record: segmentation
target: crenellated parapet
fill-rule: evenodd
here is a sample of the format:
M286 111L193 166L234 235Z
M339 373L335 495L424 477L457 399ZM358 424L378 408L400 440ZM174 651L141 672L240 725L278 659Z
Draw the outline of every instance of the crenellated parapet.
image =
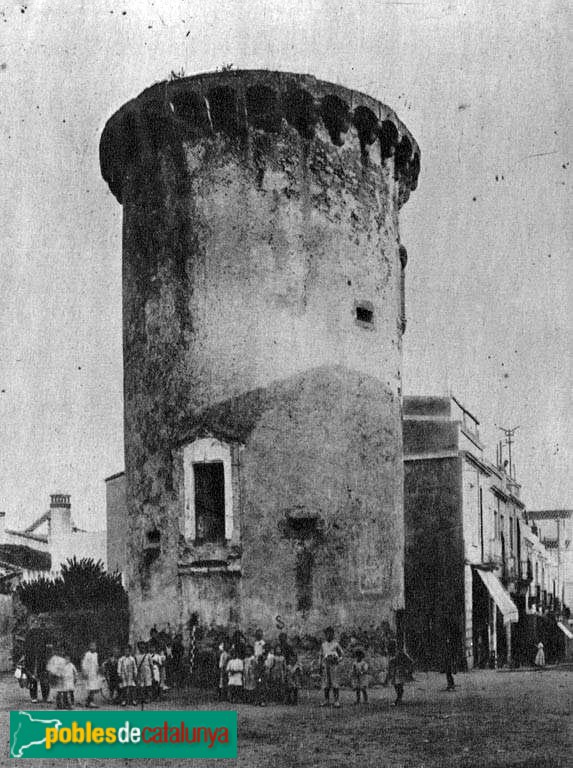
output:
M122 203L124 178L133 164L152 158L166 141L187 143L221 134L238 141L246 141L254 133L280 134L295 129L305 142L326 141L342 151L355 148L366 166L391 165L398 187L398 204L402 205L416 188L420 165L420 150L412 135L389 107L362 93L306 75L260 70L231 70L157 83L123 106L106 124L100 144L100 159L102 174L116 198Z

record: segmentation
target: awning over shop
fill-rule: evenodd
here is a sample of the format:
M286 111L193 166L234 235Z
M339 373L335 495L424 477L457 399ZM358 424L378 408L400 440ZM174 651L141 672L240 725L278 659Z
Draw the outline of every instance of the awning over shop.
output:
M490 595L503 615L503 619L506 624L511 622L516 623L519 619L518 610L507 591L506 591L497 577L490 571L476 570Z
M568 639L572 639L573 641L573 634L568 627L567 627L562 623L557 621L557 625L561 631L565 634Z

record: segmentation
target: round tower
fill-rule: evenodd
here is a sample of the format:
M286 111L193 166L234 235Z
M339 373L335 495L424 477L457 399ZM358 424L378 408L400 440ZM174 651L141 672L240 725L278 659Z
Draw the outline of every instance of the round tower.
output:
M360 93L304 75L264 71L229 71L157 83L120 109L106 124L100 146L102 175L124 209L123 256L125 443L132 566L129 581L135 632L157 621L183 622L195 612L204 623L284 625L299 632L329 619L341 626L369 617L388 621L403 604L403 534L400 381L406 254L399 237L398 211L416 185L420 164L418 144L390 108Z

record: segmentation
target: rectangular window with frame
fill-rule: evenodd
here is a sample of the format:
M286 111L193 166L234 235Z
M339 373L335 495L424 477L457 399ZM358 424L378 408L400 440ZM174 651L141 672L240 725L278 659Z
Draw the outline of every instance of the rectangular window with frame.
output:
M225 541L225 497L224 466L222 461L212 462L194 463L193 468L195 495L195 513L196 537L198 541L210 542Z
M186 541L199 545L205 543L224 543L232 540L234 527L233 512L233 467L231 446L213 437L206 437L195 440L183 447L184 508L183 530Z

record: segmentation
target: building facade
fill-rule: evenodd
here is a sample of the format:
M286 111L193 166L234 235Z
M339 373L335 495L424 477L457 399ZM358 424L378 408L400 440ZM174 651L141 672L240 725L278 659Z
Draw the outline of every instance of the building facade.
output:
M155 623L183 624L196 614L204 624L271 629L282 624L291 632L315 632L330 622L339 628L380 621L395 622L395 612L403 607L403 486L401 420L401 337L405 326L404 273L407 257L399 238L398 213L417 183L420 149L390 108L360 93L306 76L264 71L230 71L156 84L119 110L106 125L101 142L101 172L124 209L123 265L126 480L128 517L128 582L134 635L141 636Z
M571 608L573 604L573 509L557 509L533 510L528 512L528 517L531 522L538 549L542 555L535 564L535 573L540 575L535 588L532 587L529 597L531 613L537 616L556 615L559 632L547 632L547 638L554 656L573 658L573 621L571 615Z
M442 662L444 637L450 635L459 664L466 668L531 663L539 640L546 644L551 659L558 657L559 622L564 608L548 595L561 594L561 580L555 550L541 541L521 499L521 488L500 455L494 464L487 459L479 435L479 422L457 399L451 397L404 397L405 518L406 538L405 570L407 635L411 651L427 667L439 667Z
M550 579L544 588L546 602L560 604L570 607L573 603L573 509L554 509L552 510L530 510L527 515L534 525L538 536L546 550L553 550L555 559L557 561L558 579ZM561 592L558 591L557 584L561 584ZM544 601L541 593L538 602Z

